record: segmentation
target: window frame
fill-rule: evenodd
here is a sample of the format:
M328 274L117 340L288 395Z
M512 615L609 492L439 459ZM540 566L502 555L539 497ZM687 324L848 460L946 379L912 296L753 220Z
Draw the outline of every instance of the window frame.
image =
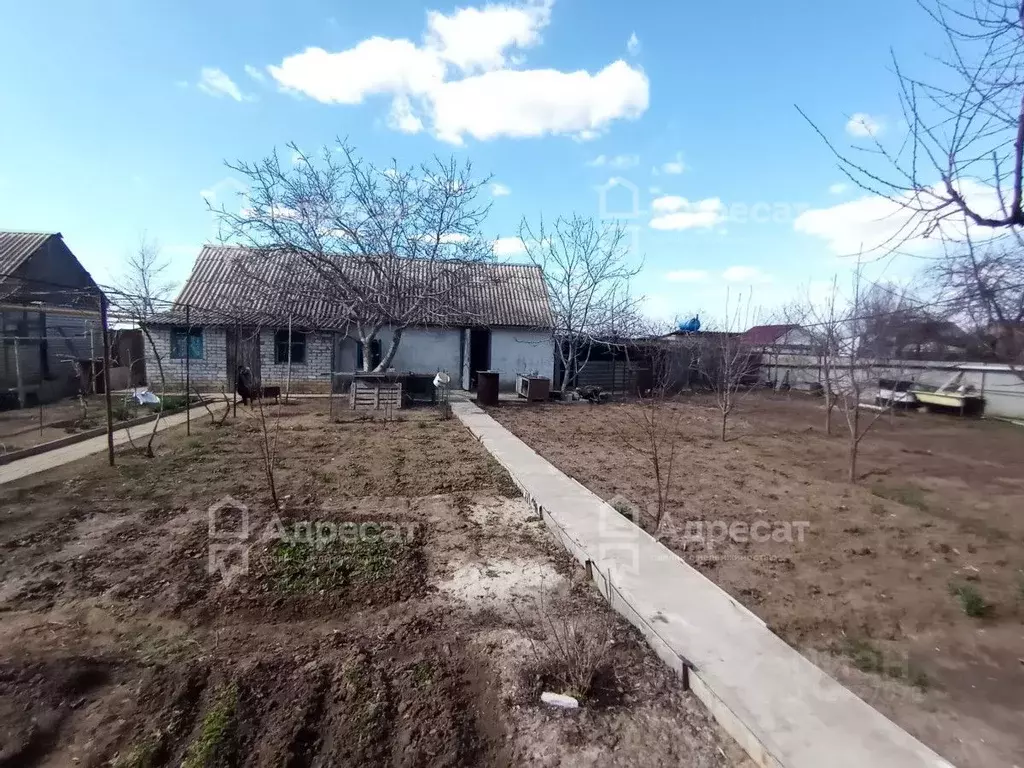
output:
M169 356L171 360L186 360L186 355L189 360L200 360L205 359L205 345L204 328L200 326L172 326L169 335ZM192 342L194 339L198 339L198 350L197 354ZM181 348L182 339L184 340L184 355Z
M307 353L308 337L307 331L291 328L291 365L306 365L308 357ZM289 329L277 329L274 333L274 362L278 365L288 365L288 339Z

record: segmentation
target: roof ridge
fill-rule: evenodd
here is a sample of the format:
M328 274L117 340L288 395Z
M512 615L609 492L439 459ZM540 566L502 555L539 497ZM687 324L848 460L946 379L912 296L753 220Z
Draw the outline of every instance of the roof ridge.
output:
M27 235L48 236L46 237L54 236L63 237L60 232L29 230L12 230L0 229L0 235Z

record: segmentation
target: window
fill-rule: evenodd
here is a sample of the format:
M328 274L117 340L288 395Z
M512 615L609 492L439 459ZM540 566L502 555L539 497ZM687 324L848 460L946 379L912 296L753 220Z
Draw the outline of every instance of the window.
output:
M171 331L171 359L185 359L186 355L190 359L204 359L203 328L197 328L173 327Z
M302 331L291 330L291 364L305 364L306 358L306 334ZM275 362L279 364L286 364L289 359L289 329L282 329L275 332Z

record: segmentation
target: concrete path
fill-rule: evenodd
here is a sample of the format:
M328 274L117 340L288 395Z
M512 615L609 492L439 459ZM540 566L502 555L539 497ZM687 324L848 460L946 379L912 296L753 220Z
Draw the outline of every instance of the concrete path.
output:
M952 768L950 764L850 692L773 634L764 623L730 596L579 483L567 477L471 402L452 402L453 411L509 473L564 546L583 565L611 605L641 631L658 655L687 679L692 690L759 765L786 768Z
M0 485L54 468L73 461L107 450L107 435L105 434L0 466ZM128 442L129 434L136 441L147 439L153 427L152 421L126 429L114 430L114 444L117 446ZM187 412L183 411L161 419L157 432L185 424ZM200 405L191 407L192 419L195 421L206 414L205 408Z

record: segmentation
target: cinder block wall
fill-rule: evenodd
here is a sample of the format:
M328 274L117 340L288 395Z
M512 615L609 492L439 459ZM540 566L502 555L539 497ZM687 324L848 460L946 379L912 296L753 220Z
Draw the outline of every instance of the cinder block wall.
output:
M226 334L224 329L207 327L203 329L204 342L203 359L192 359L189 363L189 377L193 386L203 390L220 391L221 386L225 386L230 393L233 384L227 377L227 359ZM168 389L184 389L186 377L186 364L184 359L170 359L170 328L153 328L149 331L153 341L152 345L144 335L143 343L145 352L147 381L150 387L157 391L161 388L161 378L154 351L154 345L160 357Z

